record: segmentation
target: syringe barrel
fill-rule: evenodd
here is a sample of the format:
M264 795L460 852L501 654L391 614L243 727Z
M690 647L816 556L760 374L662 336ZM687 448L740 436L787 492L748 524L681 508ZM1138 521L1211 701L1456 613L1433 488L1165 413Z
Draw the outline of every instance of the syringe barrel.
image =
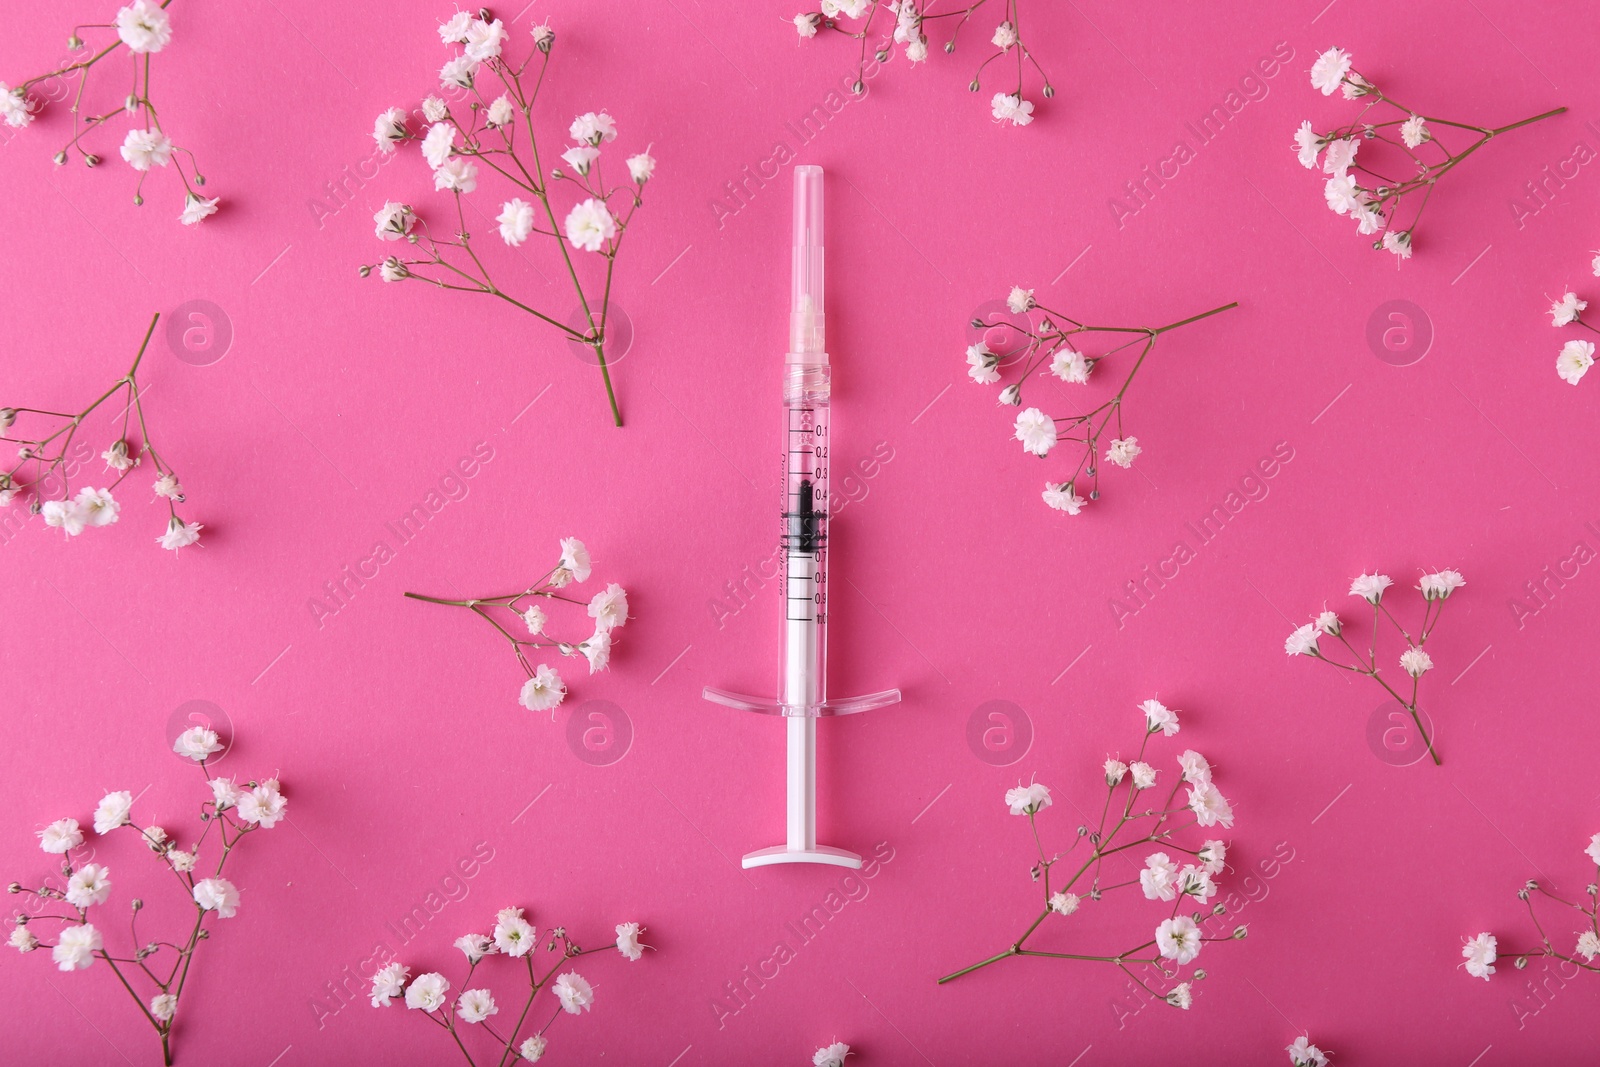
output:
M821 166L805 165L794 168L794 186L790 344L787 361L792 364L826 363L824 299L823 174Z
M826 365L790 366L785 377L785 452L783 462L784 490L781 554L783 561L783 634L779 689L786 714L816 716L826 699L826 643L828 600L829 414L829 370Z

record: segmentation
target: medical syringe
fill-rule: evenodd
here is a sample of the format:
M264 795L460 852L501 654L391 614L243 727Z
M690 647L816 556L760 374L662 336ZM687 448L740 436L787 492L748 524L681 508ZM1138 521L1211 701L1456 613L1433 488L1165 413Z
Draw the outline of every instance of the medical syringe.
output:
M826 638L828 607L828 516L830 451L830 369L824 339L823 171L817 166L795 167L790 339L783 380L785 419L783 469L784 491L780 545L784 562L782 640L778 700L772 701L705 687L704 698L733 708L783 716L787 721L787 843L749 853L742 860L745 868L778 863L810 862L860 868L862 857L850 851L816 844L816 718L853 713L899 702L898 688L830 702L826 690Z

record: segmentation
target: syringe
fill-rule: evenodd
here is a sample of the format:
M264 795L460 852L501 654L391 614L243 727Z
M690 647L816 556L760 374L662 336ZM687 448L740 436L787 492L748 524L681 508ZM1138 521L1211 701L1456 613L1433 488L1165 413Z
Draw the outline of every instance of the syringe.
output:
M782 643L778 701L771 701L706 687L705 699L737 709L784 716L787 721L787 843L749 853L742 860L745 868L777 863L812 862L859 868L862 857L850 851L816 844L816 718L853 713L898 702L902 697L898 689L830 702L826 694L826 634L828 609L828 489L831 443L829 420L830 372L824 341L823 171L819 166L796 166L790 337L783 387L785 418L783 469L784 495L780 541L784 561Z

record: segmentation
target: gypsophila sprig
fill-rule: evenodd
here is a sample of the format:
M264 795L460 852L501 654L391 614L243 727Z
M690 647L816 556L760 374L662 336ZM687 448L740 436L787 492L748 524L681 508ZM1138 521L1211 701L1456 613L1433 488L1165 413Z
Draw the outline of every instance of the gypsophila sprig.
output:
M849 1044L843 1042L834 1042L826 1046L818 1048L813 1054L811 1061L812 1067L845 1067L845 1059L852 1054Z
M1207 905L1218 892L1215 878L1225 869L1228 844L1200 834L1216 826L1232 829L1233 808L1214 785L1209 761L1193 749L1176 756L1177 770L1159 770L1144 759L1154 736L1173 737L1180 729L1179 714L1153 698L1142 703L1142 737L1136 758L1130 764L1110 756L1096 776L1106 790L1100 816L1094 826L1080 825L1066 851L1046 853L1036 819L1054 803L1048 787L1035 782L1009 789L1004 799L1011 816L1025 817L1038 854L1029 874L1040 890L1042 909L1020 936L1001 952L939 979L940 985L1006 959L1021 956L1112 963L1154 998L1186 1011L1193 1003L1194 983L1206 977L1200 969L1179 983L1183 968L1194 962L1207 942L1241 939L1248 933L1244 925L1216 935L1207 931L1227 912L1224 904ZM1075 948L1084 940L1082 928L1096 915L1099 903L1115 890L1138 888L1145 899L1167 905L1152 935L1139 934L1129 948L1109 954L1028 947L1036 935L1052 939L1047 943ZM1117 862L1107 871L1106 857L1152 847L1137 878L1121 880L1123 870Z
M164 128L151 95L152 56L164 50L174 37L168 8L173 0L135 0L117 11L112 23L75 25L66 44L75 57L45 72L11 87L0 80L0 119L13 128L28 126L49 101L71 97L72 136L53 158L58 166L75 157L91 168L102 163L102 157L85 147L85 141L114 119L127 118L128 126L119 154L138 174L133 202L142 206L145 179L154 167L171 168L177 173L186 193L178 221L191 226L217 212L218 197L207 198L198 191L207 183L191 151L175 143ZM95 66L122 53L132 60L132 87L115 105L102 112L89 105L87 89ZM84 33L99 36L114 34L114 39L96 50L85 40Z
M94 808L91 832L73 818L59 819L38 832L42 851L61 858L60 871L31 889L13 881L9 893L24 896L23 906L14 912L10 946L24 954L46 948L61 972L81 971L103 960L160 1038L165 1064L173 1064L173 1030L198 944L214 937L215 922L233 918L240 907L241 891L223 872L229 858L244 839L273 828L285 817L287 802L275 777L242 783L213 775L207 762L224 747L215 731L197 725L178 735L173 751L195 762L204 777L208 795L199 808L200 829L189 842L181 842L160 826L143 824L134 816L131 792L111 791ZM98 860L113 834L121 845L137 841L133 856L150 855L170 874L183 900L195 910L186 934L150 936L138 926L144 901L131 898L128 934L112 933L114 919L101 917L112 898L113 884L109 867Z
M544 662L536 665L529 651L547 648L563 656L585 658L591 674L609 666L614 631L622 627L630 617L626 590L613 582L587 600L562 591L589 579L593 564L585 545L576 538L561 539L560 557L557 564L527 588L516 593L466 599L445 599L407 591L404 596L427 602L465 608L486 621L508 641L527 677L519 695L519 704L531 711L553 710L564 701L568 689L557 671ZM594 631L581 641L553 637L548 609L556 602L585 606Z
M1085 401L1074 406L1085 410L1078 414L1051 417L1041 407L1027 406L1014 417L1013 434L1025 452L1043 458L1064 443L1079 454L1075 468L1061 470L1046 483L1041 496L1047 506L1074 516L1100 495L1099 480L1102 461L1127 470L1143 451L1138 439L1124 428L1123 405L1134 380L1160 335L1238 306L1233 302L1161 327L1126 327L1091 325L1037 303L1033 290L1014 287L1006 300L1010 313L1023 318L1024 326L1005 318L971 320L973 329L987 331L1002 327L1006 340L996 352L981 338L967 349L968 376L979 385L994 385L1010 378L997 399L1001 407L1021 407L1030 377L1042 388L1049 375L1068 385L1093 388L1091 378L1101 363L1127 350L1133 350L1114 392L1098 402ZM1086 481L1087 495L1079 495L1080 480ZM1114 372L1102 369L1095 384Z
M1595 833L1583 851L1591 871L1581 899L1573 900L1556 894L1536 880L1528 880L1516 892L1524 903L1539 940L1539 948L1500 952L1497 936L1487 931L1463 940L1463 967L1470 976L1487 980L1496 972L1495 962L1502 956L1511 960L1514 969L1525 970L1530 959L1548 958L1584 971L1600 973L1596 957L1600 955L1600 917L1597 913L1597 900L1600 896L1600 833ZM1551 902L1546 907L1558 906L1575 912L1579 926L1575 932L1569 929L1556 940L1539 915L1534 903L1540 900Z
M1576 386L1594 363L1595 342L1573 337L1564 343L1556 359L1556 374L1567 383ZM1575 325L1591 333L1600 333L1599 329L1582 317L1590 303L1573 291L1566 291L1550 305L1549 312L1554 328ZM1600 278L1600 252L1596 252L1591 264L1592 273Z
M1325 200L1331 211L1354 220L1361 235L1371 237L1373 247L1385 249L1405 260L1412 256L1415 230L1439 180L1495 137L1567 111L1563 106L1502 127L1477 126L1422 114L1400 103L1353 68L1350 54L1335 47L1320 55L1309 72L1312 86L1327 97L1338 89L1346 100L1360 101L1364 107L1352 122L1318 133L1308 119L1300 124L1291 147L1304 167L1325 173Z
M167 507L168 517L163 534L155 538L160 547L174 551L198 542L202 524L182 519L177 510L186 498L175 471L153 445L143 406L137 374L160 314L154 316L129 370L88 406L75 413L28 407L0 407L0 440L16 446L16 461L0 472L0 507L8 507L21 496L29 499L29 513L41 515L45 523L72 538L91 528L108 526L118 521L121 505L112 494L147 459L146 473L153 475L152 492ZM86 485L72 492L78 466L92 450L77 438L90 414L114 400L123 406L113 418L117 435L100 455L106 466L105 486Z
M1449 569L1423 574L1416 588L1423 594L1424 612L1415 636L1394 617L1385 601L1385 593L1394 585L1390 577L1383 574L1361 574L1350 584L1349 595L1365 601L1374 611L1368 650L1363 655L1347 635L1347 625L1335 611L1324 608L1308 623L1297 628L1285 639L1284 650L1290 657L1309 656L1339 669L1370 677L1408 711L1432 759L1437 766L1442 762L1422 721L1417 705L1421 677L1433 668L1433 660L1423 647L1439 622L1445 600L1467 583L1459 571ZM1405 643L1396 661L1410 682L1400 681L1392 686L1379 663L1378 634L1387 622ZM1329 635L1338 640L1353 661L1348 663L1326 654L1318 642Z
M1286 1049L1291 1067L1328 1067L1330 1055L1311 1043L1308 1035L1300 1035Z
M639 941L644 928L633 922L617 924L615 941L600 948L581 949L562 926L551 928L541 950L538 930L519 907L506 907L497 914L491 933L471 932L454 942L467 961L467 972L456 987L439 971L410 976L409 966L393 961L376 972L371 981L371 1005L385 1009L398 998L409 1011L417 1011L446 1032L468 1064L496 1064L502 1067L517 1061L537 1062L548 1049L547 1031L562 1014L579 1015L590 1010L594 1000L593 986L576 971L564 970L575 958L613 949L632 963L639 960L648 946ZM479 967L510 972L518 989L506 999L504 1014L498 999L479 974ZM485 962L504 957L514 962L507 966ZM539 995L547 990L554 1000Z
M401 252L359 269L364 278L376 272L384 282L417 281L445 290L491 297L555 328L568 340L591 349L599 366L614 424L623 425L607 360L614 272L622 241L656 165L647 148L625 159L626 180L618 180L619 163L612 163L609 181L602 163L603 148L618 138L617 124L606 111L580 113L566 129L571 141L554 166L547 140L542 149L533 116L554 47L555 33L546 23L533 26L529 35L515 34L485 10L475 15L460 10L438 28L443 43L454 51L440 72L440 94L423 99L418 114L391 107L376 118L373 135L381 152L392 153L400 143L417 142L432 172L434 190L448 195L451 202L432 224L409 203L387 201L374 215L376 238L404 244ZM556 252L579 306L580 326L569 325L553 307L541 310L507 292L474 243L464 200L488 173L496 175L512 192L492 219L504 244L519 248L532 237ZM475 221L489 220L489 212L472 205ZM526 51L519 63L510 54Z
M912 67L929 59L930 41L926 30L953 18L949 37L942 46L945 53L953 53L962 30L990 1L972 0L963 8L934 13L935 0L823 0L818 10L795 15L791 21L800 40L814 39L821 32L837 33L859 41L858 70L851 90L858 95L865 93L865 80L876 72L868 72L869 41L876 37L872 63L879 66L889 61L893 45L903 45L905 58ZM1024 96L1029 68L1036 73L1042 85L1042 97L1053 98L1055 89L1021 34L1019 12L1020 0L996 0L990 12L998 11L1001 21L995 26L988 43L990 51L977 68L969 85L970 92L981 93L983 72L998 61L1003 71L1015 67L1015 80L991 96L990 107L993 120L1001 125L1026 126L1033 121L1034 104Z

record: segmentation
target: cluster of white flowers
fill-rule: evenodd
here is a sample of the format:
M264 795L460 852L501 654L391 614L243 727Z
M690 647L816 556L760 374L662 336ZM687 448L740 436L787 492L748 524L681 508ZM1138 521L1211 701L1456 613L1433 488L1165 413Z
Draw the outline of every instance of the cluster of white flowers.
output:
M852 1054L849 1044L842 1042L835 1042L830 1045L818 1048L814 1053L811 1060L812 1067L845 1067L845 1059Z
M1582 898L1575 900L1558 895L1534 880L1528 880L1516 893L1526 905L1530 920L1538 934L1540 943L1537 949L1508 953L1516 970L1524 970L1532 958L1546 957L1579 971L1600 972L1600 912L1600 833L1595 833L1582 852L1595 869ZM1583 918L1585 927L1576 934L1572 949L1564 950L1556 945L1535 912L1534 901L1536 897L1546 897L1564 910L1576 910ZM1496 972L1495 964L1500 955L1498 939L1489 931L1464 939L1462 951L1465 970L1470 976L1487 980Z
M372 135L380 152L391 155L402 142L416 141L433 175L433 189L451 194L455 202L446 237L435 237L408 202L386 201L374 215L375 237L384 242L404 242L416 250L411 256L396 254L359 268L363 278L375 272L385 282L416 280L444 289L493 296L563 332L569 340L594 349L616 425L621 424L604 351L614 265L625 232L657 165L648 148L625 159L628 182L608 184L601 173L602 146L618 139L617 124L605 110L581 113L567 126L572 143L559 154L560 166L550 166L541 153L532 113L556 36L547 24L533 26L531 38L539 57L514 63L504 53L512 37L501 21L457 10L438 30L444 44L461 48L440 70L441 93L467 103L453 107L441 95L430 95L420 103L421 120L413 130L407 110L391 106L376 117ZM475 192L486 170L514 188L514 194L503 200L494 221L504 244L519 248L533 235L550 238L562 259L588 323L576 327L503 291L473 247L460 197ZM605 261L603 282L586 288L573 261L572 249L598 254ZM575 185L577 197L560 222L551 194L558 182ZM489 86L487 74L498 81L498 92Z
M1310 1042L1309 1035L1302 1035L1289 1045L1286 1049L1292 1067L1328 1067L1329 1061L1328 1054Z
M614 632L629 620L629 605L626 590L612 582L586 602L560 591L590 579L593 561L582 541L569 537L561 540L558 564L527 588L514 594L458 600L438 598L409 592L404 595L414 599L468 609L491 624L510 644L527 677L519 692L519 703L530 711L552 711L564 701L567 689L559 673L546 663L534 664L527 654L529 649L549 648L564 656L584 657L592 674L609 666ZM550 617L544 604L550 600L586 606L587 616L594 622L591 636L576 642L555 638L549 632ZM491 612L506 612L514 620L502 625ZM528 637L520 637L513 628L519 625L526 628Z
M147 457L156 471L152 491L166 506L169 518L165 532L155 539L161 547L175 551L198 541L202 524L182 520L175 507L186 499L175 472L151 444L136 374L160 315L154 317L131 368L95 401L76 415L30 407L0 407L0 441L16 445L16 461L8 468L0 469L0 508L8 507L22 495L30 495L30 512L39 515L47 526L62 530L67 537L75 537L87 529L108 526L117 523L122 505L112 493ZM107 470L115 476L108 487L83 487L73 494L68 454L85 422L100 406L124 400L123 410L133 416L143 436L142 447L119 435L101 454ZM22 417L52 423L52 429L36 431L38 436L24 436L18 425ZM61 496L41 498L46 486ZM120 431L126 435L128 421L125 417Z
M959 32L987 0L976 0L962 9L933 13L934 0L821 0L819 10L797 14L790 20L800 40L810 40L826 29L863 42L862 57L852 89L858 95L865 92L865 79L875 76L877 67L889 61L892 45L901 45L908 64L914 67L930 58L927 28L942 18L957 17L956 29L942 47L947 54L954 52ZM1026 71L1031 66L1042 82L1042 96L1052 98L1055 90L1032 51L1021 38L1014 11L1015 0L1004 5L1003 19L993 30L989 42L992 49L969 84L971 92L981 92L981 72L998 59L1006 66L1015 61L1016 89L993 94L990 107L993 118L998 123L1024 127L1033 121L1034 104L1023 97ZM865 42L874 35L874 20L881 25L891 19L893 28L873 52L873 71L867 71ZM845 19L856 25L846 27Z
M17 912L8 944L23 954L49 947L52 960L61 972L85 970L103 960L129 994L139 998L130 980L148 979L158 990L148 1001L139 1000L143 1016L153 1024L161 1041L167 1064L171 1062L172 1023L190 971L189 963L200 941L214 936L204 923L211 913L224 920L236 916L240 903L240 890L222 873L229 856L247 834L272 828L285 817L287 802L275 777L246 783L213 776L205 764L225 747L215 730L195 725L174 739L173 751L195 762L205 775L210 796L201 806L202 829L191 848L182 850L165 829L157 825L141 826L134 821L132 792L124 790L108 792L95 807L91 821L93 834L103 838L127 827L137 833L145 849L174 874L196 911L188 934L144 941L137 928L143 900L131 900L133 945L123 950L112 949L88 912L109 902L114 884L106 864L74 861L72 854L85 845L86 831L75 818L59 818L37 832L40 848L48 855L61 857L61 884L48 881L31 890L13 881L9 893L25 893L42 903L63 903L76 914ZM214 834L220 848L210 873L196 872L202 845ZM47 921L59 924L53 941L41 938L36 929ZM153 968L149 960L170 952L171 968Z
M1580 338L1566 340L1559 353L1556 362L1557 375L1564 381L1576 386L1594 363L1595 343ZM1569 290L1553 302L1549 310L1554 328L1559 328L1574 324L1592 333L1600 333L1599 329L1583 319L1581 314L1588 308L1588 301L1579 298L1575 292ZM1600 252L1596 252L1591 264L1592 273L1600 278Z
M1013 955L1061 956L1025 947L1029 940L1051 916L1071 917L1115 889L1138 885L1146 899L1173 905L1148 939L1125 951L1108 955L1072 954L1069 958L1113 963L1121 967L1153 996L1181 1009L1192 1007L1193 981L1204 978L1204 971L1162 993L1126 967L1131 963L1148 965L1152 981L1176 978L1176 968L1193 963L1207 941L1239 939L1247 935L1243 926L1214 937L1204 928L1227 911L1222 904L1184 914L1184 906L1206 908L1218 891L1215 879L1226 869L1227 843L1209 838L1186 843L1178 838L1185 828L1233 827L1233 808L1213 783L1211 762L1192 748L1176 756L1178 771L1164 799L1160 798L1160 771L1145 759L1152 737L1174 737L1180 730L1179 714L1156 698L1138 704L1143 726L1139 752L1131 762L1108 756L1099 771L1107 792L1098 824L1080 826L1069 849L1048 855L1038 834L1037 816L1053 804L1050 788L1038 782L1021 783L1005 792L1004 802L1011 815L1028 818L1038 853L1029 874L1042 888L1042 912L1007 951L939 979L942 984ZM1147 844L1162 846L1148 854L1137 880L1101 883L1104 858ZM1056 882L1056 865L1065 861L1072 874ZM1182 789L1188 790L1181 804L1177 798ZM1083 920L1073 919L1074 931Z
M172 40L171 20L165 6L152 0L135 0L117 11L113 21L103 27L116 30L117 43L90 53L88 44L74 31L68 40L69 50L87 57L67 60L54 69L12 87L0 81L0 120L15 129L30 124L41 105L30 100L28 90L49 81L76 77L80 81L73 100L73 138L53 157L58 165L65 164L73 152L89 167L96 167L102 159L82 146L83 138L114 117L128 116L142 123L129 129L119 150L122 157L139 175L133 203L141 206L143 178L154 167L174 166L185 188L185 203L178 220L185 225L194 225L217 212L218 198L206 198L197 191L207 180L193 164L193 154L177 146L163 129L150 95L150 56L163 50ZM133 89L116 108L84 118L81 103L93 67L124 47L132 59ZM180 155L189 155L192 174L185 172Z
M539 957L539 933L520 907L501 908L490 933L473 932L461 936L453 943L466 959L468 970L464 985L472 983L480 963L493 956L525 960L526 966L515 969L529 983L522 1009L515 1015L517 1022L505 1035L486 1025L482 1033L494 1042L496 1063L506 1063L518 1057L525 1062L537 1062L547 1050L546 1024L519 1042L524 1023L539 993L547 988L560 1004L557 1013L580 1015L593 1007L594 993L591 984L575 971L557 972L575 958L604 950L579 948L562 927L551 928L545 948L549 958ZM409 1009L423 1012L448 1029L470 1064L477 1061L456 1030L451 1016L476 1027L501 1011L492 991L480 986L469 987L450 999L451 983L441 972L427 972L412 978L408 966L392 961L372 975L369 1001L374 1008L388 1007L397 998ZM627 961L638 961L647 947L638 940L644 928L635 922L616 925L614 947Z
M1046 506L1076 517L1088 502L1099 498L1100 460L1127 470L1144 451L1137 437L1123 430L1123 401L1144 359L1162 333L1235 306L1231 304L1158 328L1126 328L1089 325L1038 304L1033 290L1014 285L1006 299L1007 310L1017 319L972 319L971 328L987 332L965 350L968 378L980 385L997 385L1007 376L1015 377L999 391L998 402L1002 407L1021 407L1023 386L1037 373L1042 380L1047 374L1067 385L1087 385L1098 363L1126 349L1136 349L1117 391L1084 413L1053 418L1040 407L1029 406L1015 414L1011 431L1026 453L1043 458L1064 441L1082 447L1077 464L1069 478L1046 481L1041 496ZM1080 349L1090 338L1128 338L1119 343L1109 339L1104 350L1090 356ZM1087 498L1076 491L1080 477L1091 480ZM986 336L998 331L1003 338L993 350Z
M1453 568L1422 574L1416 587L1424 595L1424 615L1415 637L1396 619L1384 603L1384 594L1394 583L1388 575L1378 573L1358 575L1351 583L1348 593L1373 607L1373 628L1368 649L1364 655L1345 635L1346 625L1337 613L1324 607L1309 622L1298 627L1284 640L1284 651L1289 657L1310 656L1334 667L1370 677L1407 709L1436 765L1440 761L1418 711L1418 688L1421 677L1435 666L1423 647L1442 614L1443 602L1466 583L1461 573ZM1409 699L1389 685L1382 676L1377 657L1377 634L1386 619L1406 644L1397 661L1412 683ZM1327 656L1319 643L1324 636L1336 638L1353 660L1349 663Z
M1493 129L1426 117L1398 103L1352 67L1351 54L1335 47L1319 55L1310 71L1310 83L1326 97L1340 90L1345 99L1364 102L1363 110L1356 120L1326 132L1318 132L1308 119L1295 132L1293 148L1301 165L1308 169L1317 169L1319 156L1326 179L1324 189L1327 206L1338 215L1351 217L1361 235L1373 237L1373 248L1384 248L1402 259L1411 258L1414 233L1435 183L1492 137L1562 112L1564 107L1507 126ZM1452 151L1437 140L1436 126L1475 135L1477 139ZM1401 205L1416 193L1420 202L1404 225L1400 225ZM1375 151L1388 151L1389 158L1369 167L1367 159ZM1390 176L1409 166L1412 175L1401 180ZM1356 155L1366 145L1361 163Z

